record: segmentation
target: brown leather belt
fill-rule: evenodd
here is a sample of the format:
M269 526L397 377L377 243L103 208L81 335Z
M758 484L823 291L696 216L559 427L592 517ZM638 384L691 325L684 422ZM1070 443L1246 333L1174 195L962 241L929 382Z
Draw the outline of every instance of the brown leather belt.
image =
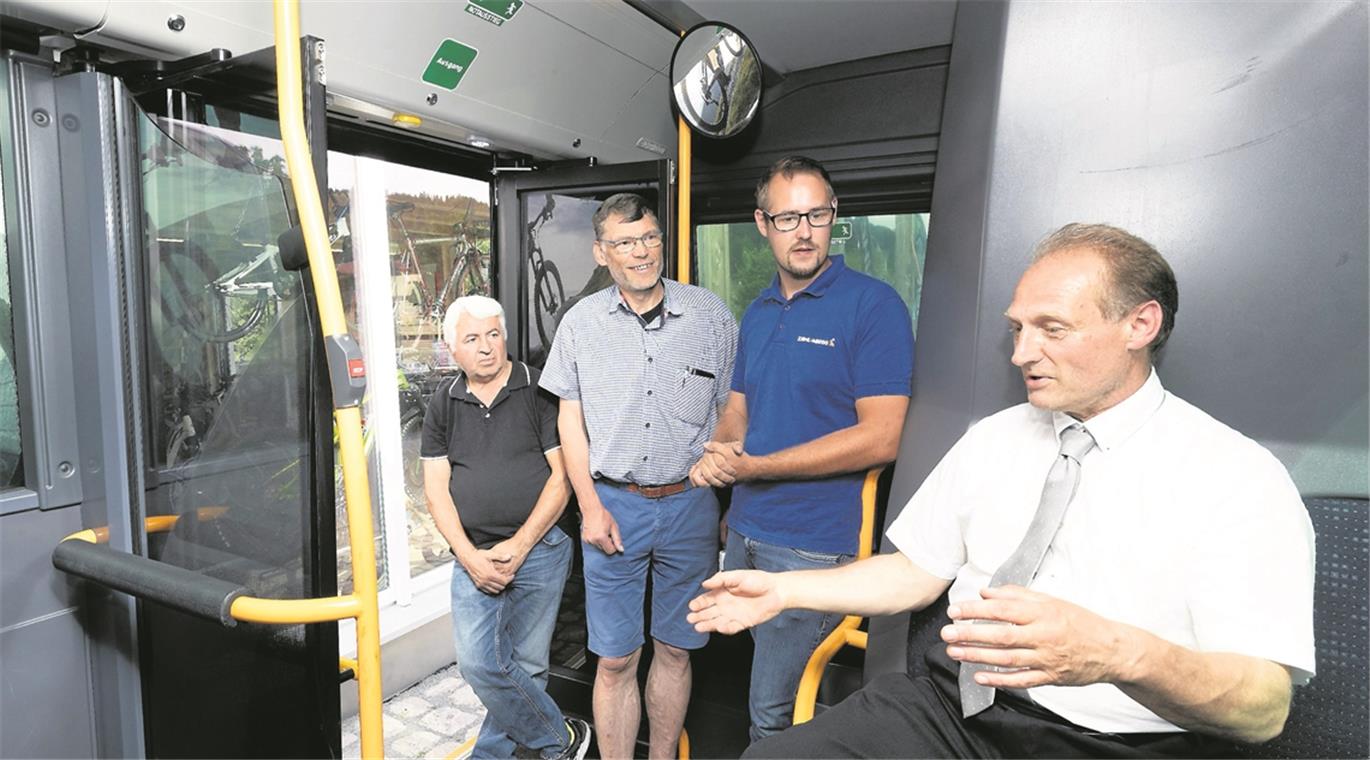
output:
M601 477L600 481L609 485L626 490L649 499L658 499L681 493L692 486L688 478L669 484L654 486L647 486L631 483L617 481Z

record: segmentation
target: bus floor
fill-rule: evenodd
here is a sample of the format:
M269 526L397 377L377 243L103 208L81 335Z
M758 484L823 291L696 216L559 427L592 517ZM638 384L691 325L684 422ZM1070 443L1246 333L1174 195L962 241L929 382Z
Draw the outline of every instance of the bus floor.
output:
M451 757L470 739L474 738L484 717L485 710L454 664L438 671L388 699L382 708L386 756L440 760ZM747 745L746 693L752 646L749 636L715 637L692 657L694 684L686 724L690 742L690 756L698 758L737 758ZM595 660L592 654L582 668L572 669L554 666L548 690L566 714L593 722L590 703ZM358 718L354 716L342 722L342 747L344 760L360 757ZM636 752L637 757L647 757L647 727L644 715ZM650 656L644 656L639 680L644 683ZM589 757L599 758L597 746L591 746Z
M469 739L474 738L485 715L485 709L453 663L386 700L383 706L383 724L385 755L390 758L420 758L442 760L451 756ZM342 755L345 760L360 758L359 721L355 715L342 721Z

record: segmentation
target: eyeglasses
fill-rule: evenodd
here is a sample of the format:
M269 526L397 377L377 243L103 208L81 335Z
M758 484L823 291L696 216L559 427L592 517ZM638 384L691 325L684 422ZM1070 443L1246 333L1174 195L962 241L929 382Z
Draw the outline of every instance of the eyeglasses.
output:
M631 254L640 243L644 248L649 250L661 247L663 243L663 233L658 232L650 232L639 237L630 237L617 240L599 240L600 244L608 248L617 254L625 256Z
M801 219L807 219L810 226L817 228L828 227L834 222L836 213L834 206L813 209L806 213L784 212L777 214L771 214L765 211L760 211L763 215L776 230L782 232L792 231L798 228Z

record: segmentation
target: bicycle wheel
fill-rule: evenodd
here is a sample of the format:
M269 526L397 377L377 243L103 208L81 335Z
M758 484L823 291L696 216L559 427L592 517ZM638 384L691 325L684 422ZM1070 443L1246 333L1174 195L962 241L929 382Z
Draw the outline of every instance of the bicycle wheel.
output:
M476 255L468 255L463 257L462 262L453 275L453 280L458 296L477 295L489 295L484 269L488 264L488 257Z
M419 511L426 510L426 498L424 492L423 466L421 458L423 415L419 414L411 417L403 422L401 427L402 456L404 476L404 488L407 502L410 507Z
M534 315L537 330L542 346L550 346L552 336L556 330L557 312L566 298L561 278L555 264L550 261L543 261L535 272L534 295Z

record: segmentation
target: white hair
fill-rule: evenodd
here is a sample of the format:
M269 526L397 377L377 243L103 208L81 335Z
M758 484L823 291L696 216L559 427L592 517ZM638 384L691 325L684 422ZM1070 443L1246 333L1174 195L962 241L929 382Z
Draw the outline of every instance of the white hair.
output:
M482 319L499 316L501 334L507 338L507 324L504 311L500 303L494 299L481 295L468 295L456 299L447 309L443 322L443 337L449 348L455 348L457 324L461 315L465 313L476 319Z

